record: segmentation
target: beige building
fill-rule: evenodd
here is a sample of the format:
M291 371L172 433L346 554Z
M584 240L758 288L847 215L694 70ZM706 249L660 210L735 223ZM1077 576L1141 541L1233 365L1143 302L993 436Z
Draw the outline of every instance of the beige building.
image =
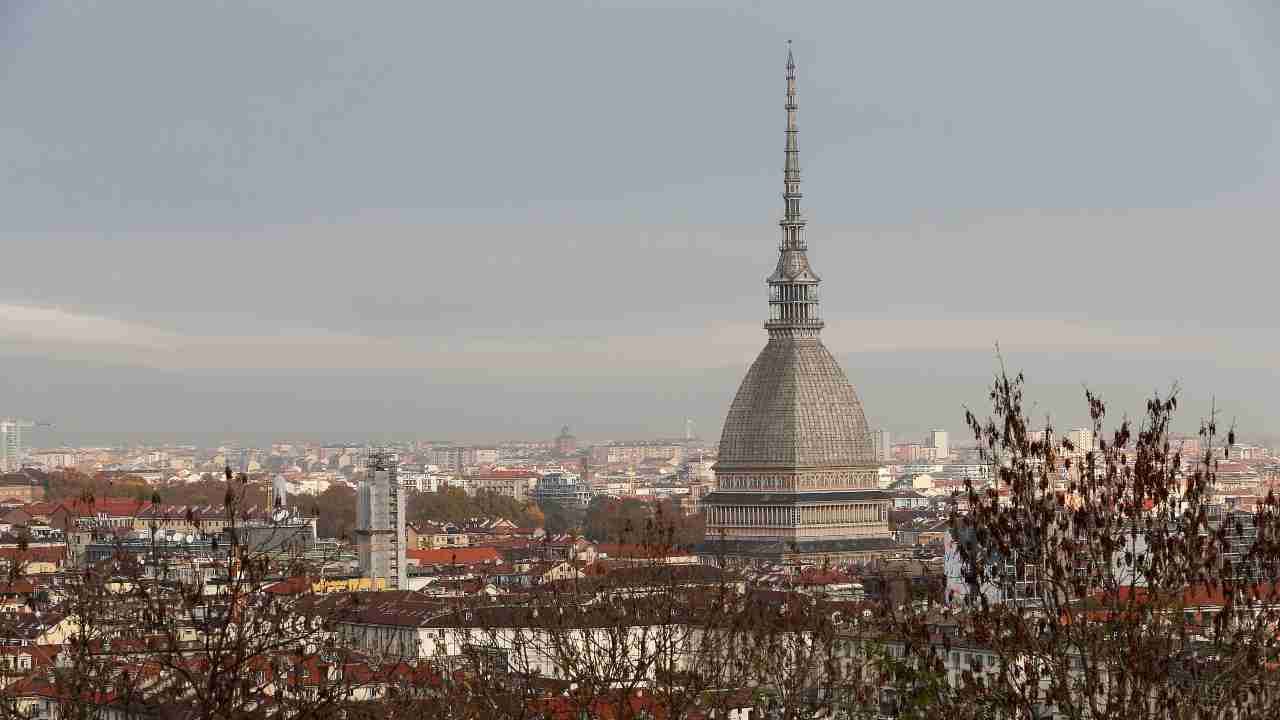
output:
M540 476L537 472L518 470L500 470L489 473L468 477L468 486L472 492L486 491L509 497L521 503L528 502Z

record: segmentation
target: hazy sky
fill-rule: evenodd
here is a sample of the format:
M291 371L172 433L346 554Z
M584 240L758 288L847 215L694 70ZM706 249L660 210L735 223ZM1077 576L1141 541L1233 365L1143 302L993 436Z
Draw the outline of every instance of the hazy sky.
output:
M872 424L911 433L934 425L961 431L964 403L982 408L998 341L1010 366L1028 370L1032 396L1064 423L1078 423L1084 383L1137 412L1143 394L1181 382L1187 425L1216 402L1247 433L1280 433L1280 344L1274 282L1280 262L1280 12L1274 2L879 2L714 4L322 2L4 0L0 19L0 414L55 419L48 443L127 433L549 438L565 422L592 438L680 433L686 414L714 437L738 382L764 341L765 277L773 265L781 203L784 41L792 39L800 69L800 143L812 259L824 282L825 338L863 397Z

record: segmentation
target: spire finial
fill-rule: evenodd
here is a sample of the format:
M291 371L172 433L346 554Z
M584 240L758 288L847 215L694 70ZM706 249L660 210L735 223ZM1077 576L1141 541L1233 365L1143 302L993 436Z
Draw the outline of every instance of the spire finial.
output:
M799 201L801 196L799 188L800 178L800 170L798 158L798 126L797 122L798 106L796 95L796 68L791 48L791 41L788 39L788 48L786 70L786 92L785 109L787 118L784 172L784 223L792 223L797 231L784 238L784 247L804 248L798 230L804 225L800 214Z
M784 212L781 222L782 237L777 268L767 281L770 286L770 319L765 323L771 337L816 336L823 326L819 313L817 288L820 281L809 265L804 236L805 221L800 208L800 169L798 155L798 136L796 86L796 68L790 40L788 39L786 69L786 135L783 190Z

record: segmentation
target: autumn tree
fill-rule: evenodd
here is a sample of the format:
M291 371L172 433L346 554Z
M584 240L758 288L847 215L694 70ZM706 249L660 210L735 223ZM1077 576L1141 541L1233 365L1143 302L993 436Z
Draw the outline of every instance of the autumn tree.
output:
M1198 454L1184 456L1171 431L1178 406L1177 391L1150 399L1139 419L1123 418L1109 430L1107 406L1097 395L1085 393L1097 447L1076 447L1048 422L1037 424L1027 415L1023 377L1000 373L991 391L992 415L983 419L970 412L967 419L984 458L994 468L995 484L986 487L968 480L949 522L962 589L946 617L909 608L893 608L894 643L907 651L895 669L899 697L914 699L898 710L924 717L1191 718L1264 718L1280 713L1274 668L1280 659L1280 596L1276 585L1280 556L1277 498L1270 494L1252 511L1228 512L1217 493L1218 465L1235 432L1222 433L1212 415L1200 425Z

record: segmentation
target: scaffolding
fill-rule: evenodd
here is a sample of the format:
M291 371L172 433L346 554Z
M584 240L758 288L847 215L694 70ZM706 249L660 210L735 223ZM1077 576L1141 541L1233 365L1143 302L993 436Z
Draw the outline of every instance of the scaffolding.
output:
M399 458L396 453L383 449L373 449L366 457L365 476L357 493L357 526L355 532L361 574L375 582L380 578L387 589L403 589L406 584L406 562L405 517L407 499L398 479Z

